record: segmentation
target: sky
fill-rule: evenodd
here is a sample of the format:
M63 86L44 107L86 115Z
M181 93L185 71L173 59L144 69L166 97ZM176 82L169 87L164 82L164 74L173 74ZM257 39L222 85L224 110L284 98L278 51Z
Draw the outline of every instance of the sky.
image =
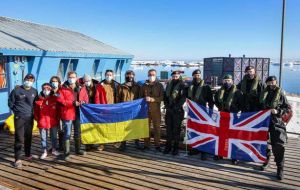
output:
M213 56L243 56L241 55L252 56L268 57L278 60L280 51L281 18L282 10L282 0L53 0L49 1L43 0L0 0L1 7L0 15L9 17L77 31L130 53L134 55L136 59L200 59ZM284 58L293 59L300 59L300 0L286 0L286 21Z

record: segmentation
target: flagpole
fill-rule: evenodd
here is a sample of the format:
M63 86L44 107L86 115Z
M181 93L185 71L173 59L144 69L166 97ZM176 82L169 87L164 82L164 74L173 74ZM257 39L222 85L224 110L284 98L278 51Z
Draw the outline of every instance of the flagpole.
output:
M283 55L284 41L284 37L285 21L285 0L283 0L282 11L282 17L281 32L281 42L280 57L280 64L279 79L279 85L281 88L282 84L282 73L283 59Z

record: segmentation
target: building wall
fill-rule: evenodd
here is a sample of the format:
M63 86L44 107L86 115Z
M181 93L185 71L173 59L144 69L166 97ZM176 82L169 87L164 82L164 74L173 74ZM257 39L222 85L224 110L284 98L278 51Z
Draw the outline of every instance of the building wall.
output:
M99 80L105 78L104 74L106 69L110 69L115 71L116 69L119 71L116 75L116 80L120 82L124 82L124 74L131 64L132 58L124 56L124 57L117 56L115 57L111 56L103 57L99 56L94 56L88 57L80 56L76 57L76 54L72 54L72 56L67 56L63 55L61 56L57 53L53 56L49 55L46 53L39 55L35 55L23 53L19 56L21 54L13 54L13 52L8 55L6 54L2 55L8 57L9 76L8 81L10 85L9 91L5 93L4 92L0 92L1 103L0 104L0 122L4 122L1 116L8 113L9 111L7 104L8 95L11 90L17 85L22 85L23 80L22 79L27 73L31 73L35 75L36 79L34 86L40 92L42 83L49 82L51 76L57 75L60 64L62 59L73 59L78 60L76 67L76 71L79 77L82 77L85 73L89 74L94 77L94 73L100 73ZM98 66L97 71L95 71L95 60L100 60ZM122 67L120 66L116 68L116 65L120 65L120 61L122 63ZM69 71L67 69L66 73Z

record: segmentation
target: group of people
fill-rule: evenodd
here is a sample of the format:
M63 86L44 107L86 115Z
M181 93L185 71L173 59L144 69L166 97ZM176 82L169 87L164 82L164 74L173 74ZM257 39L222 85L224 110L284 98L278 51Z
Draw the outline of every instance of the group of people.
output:
M277 166L277 176L279 180L283 178L284 155L286 138L286 131L281 116L286 113L289 105L281 88L277 84L276 76L268 77L264 85L255 73L255 69L250 66L245 69L245 75L240 83L236 86L231 75L224 75L222 87L214 93L201 77L201 71L197 69L192 73L193 81L189 84L182 80L181 71L173 71L171 80L167 81L166 88L158 81L156 70L152 69L148 71L148 80L141 86L135 80L135 73L129 69L125 74L125 82L121 84L114 80L114 71L106 70L105 79L100 82L86 74L79 79L75 71L70 71L67 75L67 80L63 84L58 76L53 76L48 83L44 83L40 93L32 86L36 79L31 73L25 76L23 85L15 87L9 96L8 105L14 114L15 136L14 150L15 154L15 167L22 168L21 151L24 143L25 159L32 159L31 148L33 121L35 119L40 132L42 150L41 159L45 159L48 154L47 136L49 132L51 139L51 154L58 156L65 160L69 160L71 132L73 127L73 136L75 147L75 154L80 155L87 154L81 148L80 114L79 109L80 105L89 103L96 104L112 104L130 101L143 98L148 102L149 127L153 127L155 150L161 152L160 136L161 128L161 102L163 102L166 110L165 120L166 126L166 142L163 153L177 155L179 151L180 134L184 117L183 105L187 98L212 109L216 106L219 111L232 112L252 112L270 108L272 115L269 129L270 135L270 142ZM140 149L145 151L150 149L150 138L145 138L142 147L136 139L134 144ZM85 145L86 151L97 150L103 150L105 145ZM121 151L126 150L126 141L113 144ZM268 146L267 155L267 162L263 165L262 169L268 168L271 150ZM201 159L206 160L206 153L201 152ZM190 150L190 154L199 153L195 150ZM220 157L214 156L217 161ZM63 154L58 153L63 150ZM236 164L236 160L231 161Z

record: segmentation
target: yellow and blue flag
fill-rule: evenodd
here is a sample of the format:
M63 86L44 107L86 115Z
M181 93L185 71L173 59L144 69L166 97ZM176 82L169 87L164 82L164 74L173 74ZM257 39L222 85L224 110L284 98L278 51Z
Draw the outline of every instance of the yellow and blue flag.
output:
M148 114L148 106L147 102L143 99L139 99L133 101L115 104L87 104L80 106L80 114L81 132L82 144L97 144L117 142L128 140L143 138L149 137Z

